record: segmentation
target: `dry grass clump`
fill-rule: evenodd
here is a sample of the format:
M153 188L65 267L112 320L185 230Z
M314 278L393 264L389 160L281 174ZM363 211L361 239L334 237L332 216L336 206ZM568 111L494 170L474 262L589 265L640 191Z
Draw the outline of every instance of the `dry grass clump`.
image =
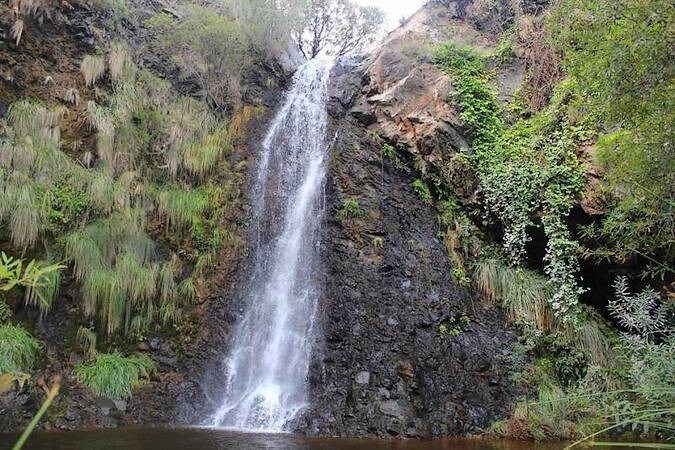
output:
M545 277L527 269L515 268L505 264L496 257L478 261L474 274L474 282L478 290L493 304L499 304L506 309L509 320L534 326L538 331L546 333L560 333L574 347L580 350L589 357L592 364L601 367L611 367L613 360L613 353L606 336L602 329L602 320L597 314L589 316L577 323L556 320L550 305L550 299L553 292L550 284Z
M80 68L82 74L88 87L93 87L97 80L104 74L105 70L105 60L99 56L88 55L83 58L81 63Z
M107 335L140 336L152 328L180 320L185 306L197 298L194 276L204 276L217 264L219 251L224 242L235 241L234 235L227 227L227 219L239 205L239 168L231 166L223 157L231 150L227 127L201 102L176 95L169 84L134 65L128 49L123 44L113 44L107 60L113 92L87 103L83 116L96 137L96 149L86 149L78 163L61 150L59 123L64 109L51 110L36 102L24 101L13 104L6 120L7 133L0 143L0 225L7 228L13 246L24 249L43 243L70 263L82 295L82 310L96 328L78 332L78 338L86 348L90 358L95 356L95 329ZM82 61L82 72L88 86L93 86L105 71L106 62L102 57L88 56ZM59 279L55 277L26 296L26 304L35 305L37 297L53 299L58 291ZM163 222L175 233L164 236L170 257L161 257L156 250L157 244L150 233L158 233L157 222ZM71 88L63 95L66 102L78 104L81 98L77 89ZM203 183L203 177L217 170L223 181L217 184ZM48 310L51 299L42 311Z
M539 330L547 332L553 331L555 321L550 306L549 299L552 293L546 278L534 272L525 269L509 267L497 259L484 259L477 264L474 274L474 280L479 291L493 303L500 303L506 310L511 321L524 320L535 325Z
M128 81L133 81L136 74L136 67L130 55L128 47L124 43L116 42L111 47L111 49L108 55L108 64L110 76L113 82L120 83Z

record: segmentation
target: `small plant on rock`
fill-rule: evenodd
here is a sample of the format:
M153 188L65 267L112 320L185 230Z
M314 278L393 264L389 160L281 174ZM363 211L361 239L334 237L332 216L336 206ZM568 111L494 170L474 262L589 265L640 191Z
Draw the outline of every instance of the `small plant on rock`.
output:
M433 202L433 197L430 190L428 186L424 181L420 179L416 179L412 184L412 186L415 191L420 197L425 205L430 206Z
M94 361L87 364L81 364L75 367L75 375L78 381L90 388L95 394L108 397L112 399L125 399L131 397L133 389L146 383L151 373L157 370L157 364L145 355L138 355L126 357L116 352L110 354L98 353Z
M357 218L361 215L361 211L359 203L357 199L352 197L344 200L337 214L336 218L342 222L351 219Z
M440 335L444 337L448 336L452 337L456 337L465 331L466 331L471 322L471 320L468 316L464 314L460 316L452 316L442 322L439 326L438 330Z

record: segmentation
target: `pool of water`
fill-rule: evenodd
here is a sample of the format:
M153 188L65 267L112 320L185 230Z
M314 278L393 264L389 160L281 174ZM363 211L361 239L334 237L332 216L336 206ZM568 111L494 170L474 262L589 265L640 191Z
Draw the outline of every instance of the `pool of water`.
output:
M62 432L42 432L32 435L23 449L28 450L219 450L223 449L244 450L272 449L289 450L531 450L560 450L565 446L559 443L541 444L507 441L491 441L479 439L449 439L427 441L413 440L340 439L324 438L311 438L288 434L246 434L214 429L180 428L153 428L144 427L107 430ZM0 435L0 449L10 449L17 437L12 435Z

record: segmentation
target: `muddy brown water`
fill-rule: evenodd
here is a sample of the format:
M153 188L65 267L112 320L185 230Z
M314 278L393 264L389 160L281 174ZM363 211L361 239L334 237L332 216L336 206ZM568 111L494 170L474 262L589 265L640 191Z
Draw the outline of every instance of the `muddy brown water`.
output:
M544 444L508 441L494 441L478 439L459 439L425 441L421 440L334 439L330 438L311 438L288 434L245 434L213 429L185 428L124 428L108 430L61 432L39 432L31 436L23 449L28 450L220 450L224 449L243 450L420 450L562 450L565 444L557 443ZM16 439L16 435L0 435L0 449L11 449ZM609 450L614 447L602 447ZM622 446L622 450L630 447Z

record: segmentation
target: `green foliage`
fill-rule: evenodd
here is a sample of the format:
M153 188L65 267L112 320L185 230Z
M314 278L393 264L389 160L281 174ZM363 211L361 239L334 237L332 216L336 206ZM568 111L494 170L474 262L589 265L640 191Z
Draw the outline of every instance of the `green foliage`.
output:
M455 282L459 285L465 287L469 287L471 284L471 279L468 275L463 267L454 267L451 272L452 277Z
M559 50L564 53L563 66L579 83L586 110L596 114L604 130L597 143L597 158L603 169L604 188L608 197L607 214L602 223L586 230L588 241L593 247L592 256L623 263L637 255L647 261L643 276L662 277L675 270L671 263L675 257L675 168L672 127L675 120L675 69L672 63L672 42L664 36L671 35L675 12L670 1L662 0L649 1L627 0L608 2L593 0L574 0L560 3L554 10L548 24Z
M241 28L243 33L247 36L254 50L265 59L271 59L288 50L294 30L298 25L304 4L304 0L288 0L281 2L274 0L226 0L225 4L228 11Z
M60 278L59 271L66 267L60 264L43 264L33 260L24 266L24 262L20 259L15 259L7 255L3 252L0 252L0 293L9 291L17 287L21 287L26 289L25 299L27 304L37 304L43 311L47 311L56 295L60 284Z
M435 54L435 63L452 75L456 91L452 99L461 111L460 117L474 132L472 160L484 194L484 205L505 227L503 245L512 262L518 264L525 253L525 245L530 239L527 229L533 226L535 213L541 211L545 234L548 238L545 271L556 289L550 300L556 315L574 319L579 296L582 292L577 277L578 269L579 244L572 239L565 220L584 185L584 171L575 154L576 146L589 137L588 125L573 114L578 96L574 83L561 84L549 108L530 120L521 119L513 127L506 129L493 91L488 84L489 75L486 71L484 58L469 49L445 44Z
M520 268L513 268L496 258L481 259L476 265L474 273L474 281L478 290L489 300L493 302L499 302L506 310L511 321L523 321L535 327L540 331L549 332L554 329L554 318L550 306L551 288L546 279L540 275L532 271Z
M672 326L672 312L657 306L657 296L648 290L634 295L628 291L626 278L619 278L615 284L615 299L610 302L609 312L628 330L618 339L608 340L612 343L611 357L597 358L596 353L609 351L597 344L597 331L589 332L590 328L569 328L568 324L556 327L556 332L546 333L526 327L521 338L524 348L538 358L532 371L525 370L522 374L533 373L535 377L520 376L520 381L536 386L539 392L538 401L518 403L507 422L498 428L510 437L545 439L579 439L579 442L611 432L629 432L644 438L673 439L672 421L675 417L675 357L675 343ZM585 346L581 346L578 336L585 333Z
M452 316L441 323L438 328L439 334L444 337L448 336L451 337L456 337L468 329L468 328L471 323L471 319L466 315L459 316Z
M428 186L424 181L420 179L416 179L411 185L414 190L420 197L422 201L425 205L430 206L433 204L433 197L430 190Z
M393 160L397 157L397 152L395 147L387 143L383 143L381 149L382 156L388 159Z
M217 202L213 199L221 194L219 188L212 186L208 186L196 190L192 190L178 187L166 188L155 193L158 211L159 215L163 217L167 224L174 229L183 229L198 225L208 208Z
M5 301L0 299L0 323L5 322L9 320L13 314L12 310L9 306Z
M0 374L30 371L36 361L41 344L35 339L23 328L9 324L0 324Z
M55 234L71 228L77 225L77 221L81 219L85 212L90 209L91 204L89 194L84 188L84 186L78 184L76 179L63 177L56 180L46 195L49 208L47 214L50 228Z
M13 244L22 249L33 247L44 232L49 229L49 204L51 187L56 178L66 175L79 176L83 170L60 150L60 134L58 123L62 114L62 110L50 110L35 101L24 100L11 105L7 121L8 132L0 140L0 152L4 155L0 162L0 193L3 197L3 201L0 205L0 225L4 223L8 226Z
M113 399L126 399L132 396L132 390L146 383L151 373L157 370L157 364L145 355L138 355L126 357L118 353L99 353L91 363L84 363L75 367L74 372L78 381L86 386L96 394Z
M174 62L180 69L183 77L198 80L211 103L220 108L237 101L234 95L238 93L240 75L250 62L248 54L250 44L247 36L240 24L208 8L195 5L191 5L180 8L180 19L175 19L168 14L158 15L148 22L154 32L153 46L156 51L171 55Z
M337 219L342 222L360 217L362 213L359 202L356 198L350 197L343 200L342 204L336 215Z
M0 160L0 192L5 200L0 206L0 225L6 224L15 247L33 247L41 238L49 252L63 253L73 265L75 278L81 285L84 312L107 334L138 335L150 327L175 321L181 317L183 302L191 303L196 295L192 282L179 283L178 273L189 275L176 255L171 262L161 261L155 250L153 212L167 225L167 244L170 250L195 263L195 275L206 276L206 269L215 266L222 245L236 242L236 236L229 224L239 205L241 164L233 165L225 159L225 153L231 150L226 127L204 103L173 94L168 83L134 66L128 47L115 42L106 58L113 92L88 103L84 114L89 125L96 134L96 149L83 168L60 150L58 125L62 112L49 110L37 102L25 101L12 105L7 121L8 132L0 142L3 156ZM26 303L39 305L45 313L59 288L58 273L49 272L39 284L27 290ZM106 61L103 57L85 58L88 80L92 84L104 72ZM218 180L207 184L201 180L208 175ZM30 268L42 268L43 264L31 263Z
M501 64L507 63L512 60L516 57L514 46L514 37L513 32L505 32L502 36L496 49L493 57Z
M164 304L177 302L176 291L168 293L161 291L167 282L162 276L166 272L162 269L169 264L160 265L155 256L155 244L143 230L141 211L131 211L131 216L121 213L115 213L108 218L95 221L82 230L70 234L65 240L65 251L69 260L73 262L76 277L82 281L82 291L85 315L92 317L98 317L107 334L113 334L122 329L127 335L137 333L141 328L150 326L158 314L158 310ZM155 294L162 292L161 299Z

